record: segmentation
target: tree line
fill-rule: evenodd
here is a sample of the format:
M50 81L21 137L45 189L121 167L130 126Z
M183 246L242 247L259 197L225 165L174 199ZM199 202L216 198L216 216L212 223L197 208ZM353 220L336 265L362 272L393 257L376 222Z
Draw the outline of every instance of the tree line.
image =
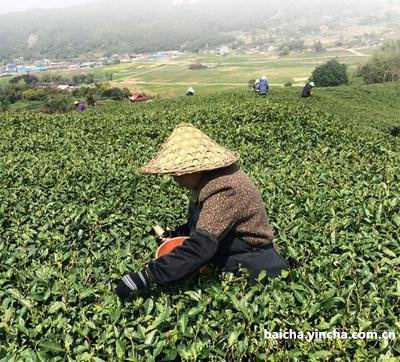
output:
M83 101L90 105L95 105L96 102L108 99L119 101L126 99L132 94L128 88L111 87L108 83L93 83L91 74L83 75L77 75L73 77L79 86L71 90L65 90L52 86L50 80L65 81L66 79L56 75L47 76L43 77L50 82L45 84L43 80L33 75L27 74L12 78L8 84L4 86L0 86L0 112L8 110L10 106L20 101L26 102L26 108L32 107L49 113L58 112L66 112L72 110L76 100Z
M357 74L363 78L364 82L368 84L375 83L382 83L400 80L400 40L387 40L374 54L365 64L359 66Z

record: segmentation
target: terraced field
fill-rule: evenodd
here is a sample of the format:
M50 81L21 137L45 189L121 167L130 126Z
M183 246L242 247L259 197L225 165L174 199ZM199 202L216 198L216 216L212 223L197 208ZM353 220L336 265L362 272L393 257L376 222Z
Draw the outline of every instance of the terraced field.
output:
M186 55L180 58L149 61L145 59L138 59L133 63L117 65L96 70L95 75L98 80L105 80L105 73L112 73L115 86L126 87L133 90L142 91L155 95L172 96L183 94L189 86L194 86L198 94L208 94L216 91L238 89L246 87L249 80L258 78L265 73L273 85L282 86L288 82L302 86L316 66L333 58L337 58L342 62L348 64L350 73L355 70L358 64L366 59L366 55L370 53L369 49L357 55L347 50L330 51L323 53L308 53L283 57L273 57L249 55L240 55L234 54L222 57L215 55ZM197 62L208 64L210 68L199 70L188 70L189 65Z

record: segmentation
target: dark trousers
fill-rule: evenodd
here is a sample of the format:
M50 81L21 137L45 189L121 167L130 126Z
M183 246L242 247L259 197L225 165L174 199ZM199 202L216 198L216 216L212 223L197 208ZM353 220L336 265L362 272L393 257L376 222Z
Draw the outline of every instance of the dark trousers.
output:
M288 262L276 252L273 244L258 247L248 244L242 239L233 235L228 235L221 243L215 255L211 260L212 263L231 272L236 272L239 268L240 264L248 269L251 279L255 279L262 270L266 271L267 276L271 277L275 277L279 275L281 271L289 268Z
M259 247L253 246L233 234L229 234L217 244L206 235L199 234L186 240L183 245L176 248L170 253L164 256L150 262L149 267L156 282L161 285L168 285L194 272L204 265L210 263L222 268L227 271L234 272L238 271L240 264L249 270L250 279L255 279L262 270L266 271L267 276L272 277L278 276L281 271L289 267L287 261L278 254L272 244Z

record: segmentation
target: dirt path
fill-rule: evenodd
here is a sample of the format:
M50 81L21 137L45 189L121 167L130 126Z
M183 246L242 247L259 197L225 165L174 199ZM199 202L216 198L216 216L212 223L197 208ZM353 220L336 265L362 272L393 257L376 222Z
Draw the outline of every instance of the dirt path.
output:
M366 57L366 55L359 52L353 49L345 49L348 51L356 55L357 56Z
M144 74L150 73L161 69L162 68L166 66L166 64L161 64L156 67L155 67L152 69L145 71L137 73L133 73L129 75L129 77L133 77L140 76Z

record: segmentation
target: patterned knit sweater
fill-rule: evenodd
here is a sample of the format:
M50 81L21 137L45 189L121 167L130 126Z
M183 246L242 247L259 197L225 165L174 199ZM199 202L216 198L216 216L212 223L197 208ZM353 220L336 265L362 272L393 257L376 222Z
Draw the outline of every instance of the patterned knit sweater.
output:
M273 240L274 234L273 230L269 224L268 218L259 192L256 187L247 175L234 164L226 168L209 171L204 173L202 177L199 189L195 192L192 201L197 200L201 209L196 226L196 229L204 232L219 242L228 232L233 231L235 235L241 238L252 245L259 246L270 244Z

